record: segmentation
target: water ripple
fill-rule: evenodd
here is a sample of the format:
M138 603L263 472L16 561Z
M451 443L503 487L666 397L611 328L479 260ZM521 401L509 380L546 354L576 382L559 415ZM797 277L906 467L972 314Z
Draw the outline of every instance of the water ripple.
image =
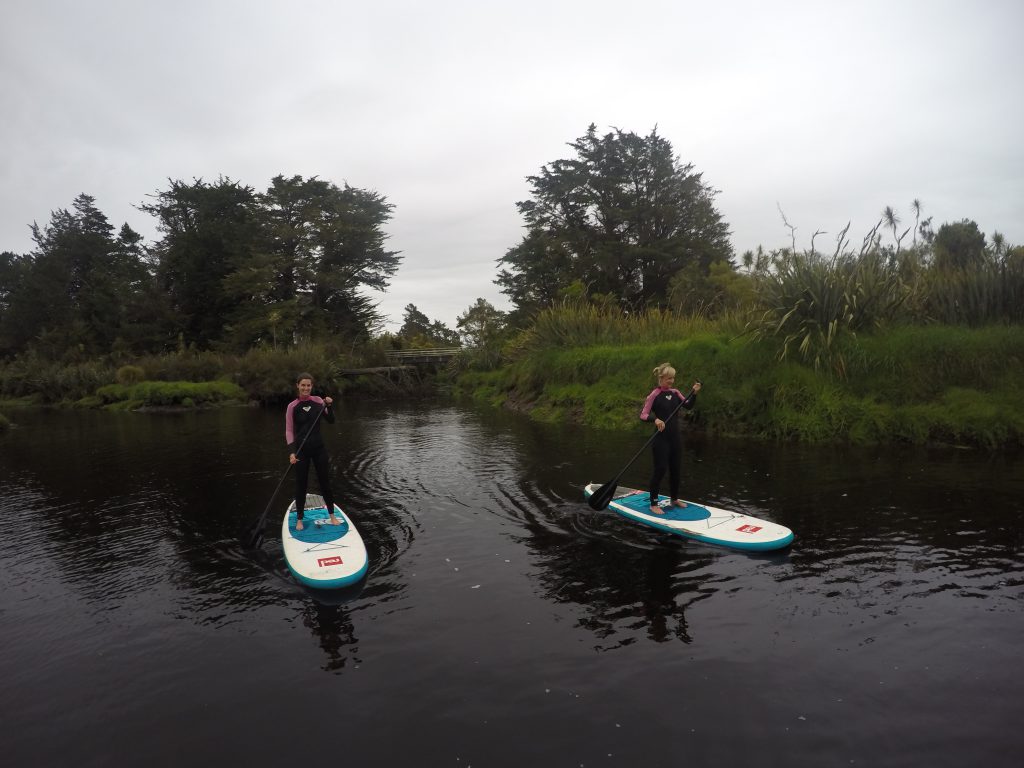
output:
M0 617L3 621L0 699L15 734L44 724L66 758L111 748L82 740L118 721L127 733L153 733L151 722L173 722L207 751L222 745L222 723L257 723L263 748L286 760L311 712L344 701L350 741L364 764L393 748L401 765L415 760L386 730L391 721L424 725L411 744L451 742L479 732L506 746L528 731L547 745L570 729L581 744L625 732L619 764L672 764L679 755L718 744L722 718L730 718L738 747L718 761L739 763L768 736L816 759L852 721L849 743L883 743L893 721L909 732L941 735L936 723L957 722L969 745L944 764L966 764L993 735L1011 732L1021 680L1017 663L1024 568L1019 462L964 456L690 442L684 457L686 495L789 525L798 537L787 551L740 553L675 537L588 507L581 490L589 476L610 477L634 449L632 438L456 408L370 405L343 412L329 439L335 492L367 543L371 561L368 579L351 589L322 595L297 584L284 563L277 531L293 485L282 463L280 414L244 410L185 415L37 414L39 445L0 443ZM265 544L256 551L244 549L237 534L269 508ZM647 469L639 463L623 484L641 485ZM885 761L851 749L842 753L868 765ZM935 748L925 762L938 765L948 750ZM491 742L469 738L478 755ZM266 701L289 702L266 713ZM988 732L972 712L985 711Z

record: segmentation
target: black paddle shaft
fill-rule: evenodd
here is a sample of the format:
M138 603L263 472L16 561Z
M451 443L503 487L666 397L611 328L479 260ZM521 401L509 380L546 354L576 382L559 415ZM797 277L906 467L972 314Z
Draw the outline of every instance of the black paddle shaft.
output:
M657 435L656 430L646 442L612 480L604 484L591 495L588 502L592 509L598 511L606 509L614 497L618 482L626 471L647 448ZM689 397L695 392L691 387L690 392L674 409L666 421L671 420ZM699 378L697 384L702 384Z
M280 489L292 466L290 462L288 467L280 479L274 491L266 508L245 536L245 543L250 548L256 549L262 544L265 524L266 519ZM325 404L317 414L295 452L298 456L322 414L329 407Z

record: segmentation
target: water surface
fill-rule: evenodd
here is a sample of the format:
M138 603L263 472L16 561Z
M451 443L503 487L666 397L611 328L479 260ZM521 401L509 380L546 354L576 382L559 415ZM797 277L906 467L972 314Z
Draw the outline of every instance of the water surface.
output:
M372 565L365 583L339 594L317 595L294 583L280 555L279 525L291 491L280 412L243 409L185 413L8 412L19 427L0 437L0 750L6 765L275 765L311 759L367 766L999 766L1019 765L1024 745L1021 734L1024 463L1020 457L950 449L828 449L690 437L684 461L684 497L781 522L797 534L789 549L764 555L735 552L658 533L582 503L582 486L611 479L643 443L646 435L537 424L514 414L457 406L345 403L333 428L325 425L336 493L367 542ZM243 550L237 533L271 504L272 518L262 550ZM645 488L650 459L644 454L623 477L622 484Z

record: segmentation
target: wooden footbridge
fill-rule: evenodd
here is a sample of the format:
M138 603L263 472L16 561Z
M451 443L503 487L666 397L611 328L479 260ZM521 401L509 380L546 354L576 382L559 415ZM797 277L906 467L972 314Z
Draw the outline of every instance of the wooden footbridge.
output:
M389 365L371 368L355 369L348 369L341 371L342 375L348 375L355 376L367 374L375 374L388 375L399 372L416 370L422 367L444 365L459 355L464 350L459 347L395 350L385 352L385 356Z
M387 351L385 355L390 363L402 365L443 365L462 353L462 347L448 347L444 348L412 349Z

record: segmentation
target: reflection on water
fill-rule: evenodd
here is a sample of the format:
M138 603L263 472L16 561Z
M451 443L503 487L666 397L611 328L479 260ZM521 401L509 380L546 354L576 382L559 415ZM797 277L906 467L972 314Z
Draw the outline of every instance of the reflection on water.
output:
M16 429L0 438L0 678L5 727L0 746L18 764L130 764L142 752L175 765L229 744L235 757L261 766L320 752L295 740L313 712L335 712L349 753L364 764L470 765L749 764L770 740L785 765L1010 765L1020 753L1018 639L1021 629L1024 462L1018 457L955 450L818 448L689 438L684 461L684 496L778 521L797 533L791 549L763 554L738 553L668 536L586 506L581 488L615 476L646 436L539 424L507 413L448 406L348 404L327 434L336 494L363 534L372 559L368 579L344 593L316 593L293 582L280 555L279 522L290 497L291 479L270 499L287 468L281 414L248 409L188 413L126 414L15 411ZM245 551L237 535L272 504L264 548ZM620 480L644 488L650 460L644 455ZM259 734L238 742L210 723ZM394 722L405 722L401 739L391 737ZM895 724L908 735L895 742L889 735Z

